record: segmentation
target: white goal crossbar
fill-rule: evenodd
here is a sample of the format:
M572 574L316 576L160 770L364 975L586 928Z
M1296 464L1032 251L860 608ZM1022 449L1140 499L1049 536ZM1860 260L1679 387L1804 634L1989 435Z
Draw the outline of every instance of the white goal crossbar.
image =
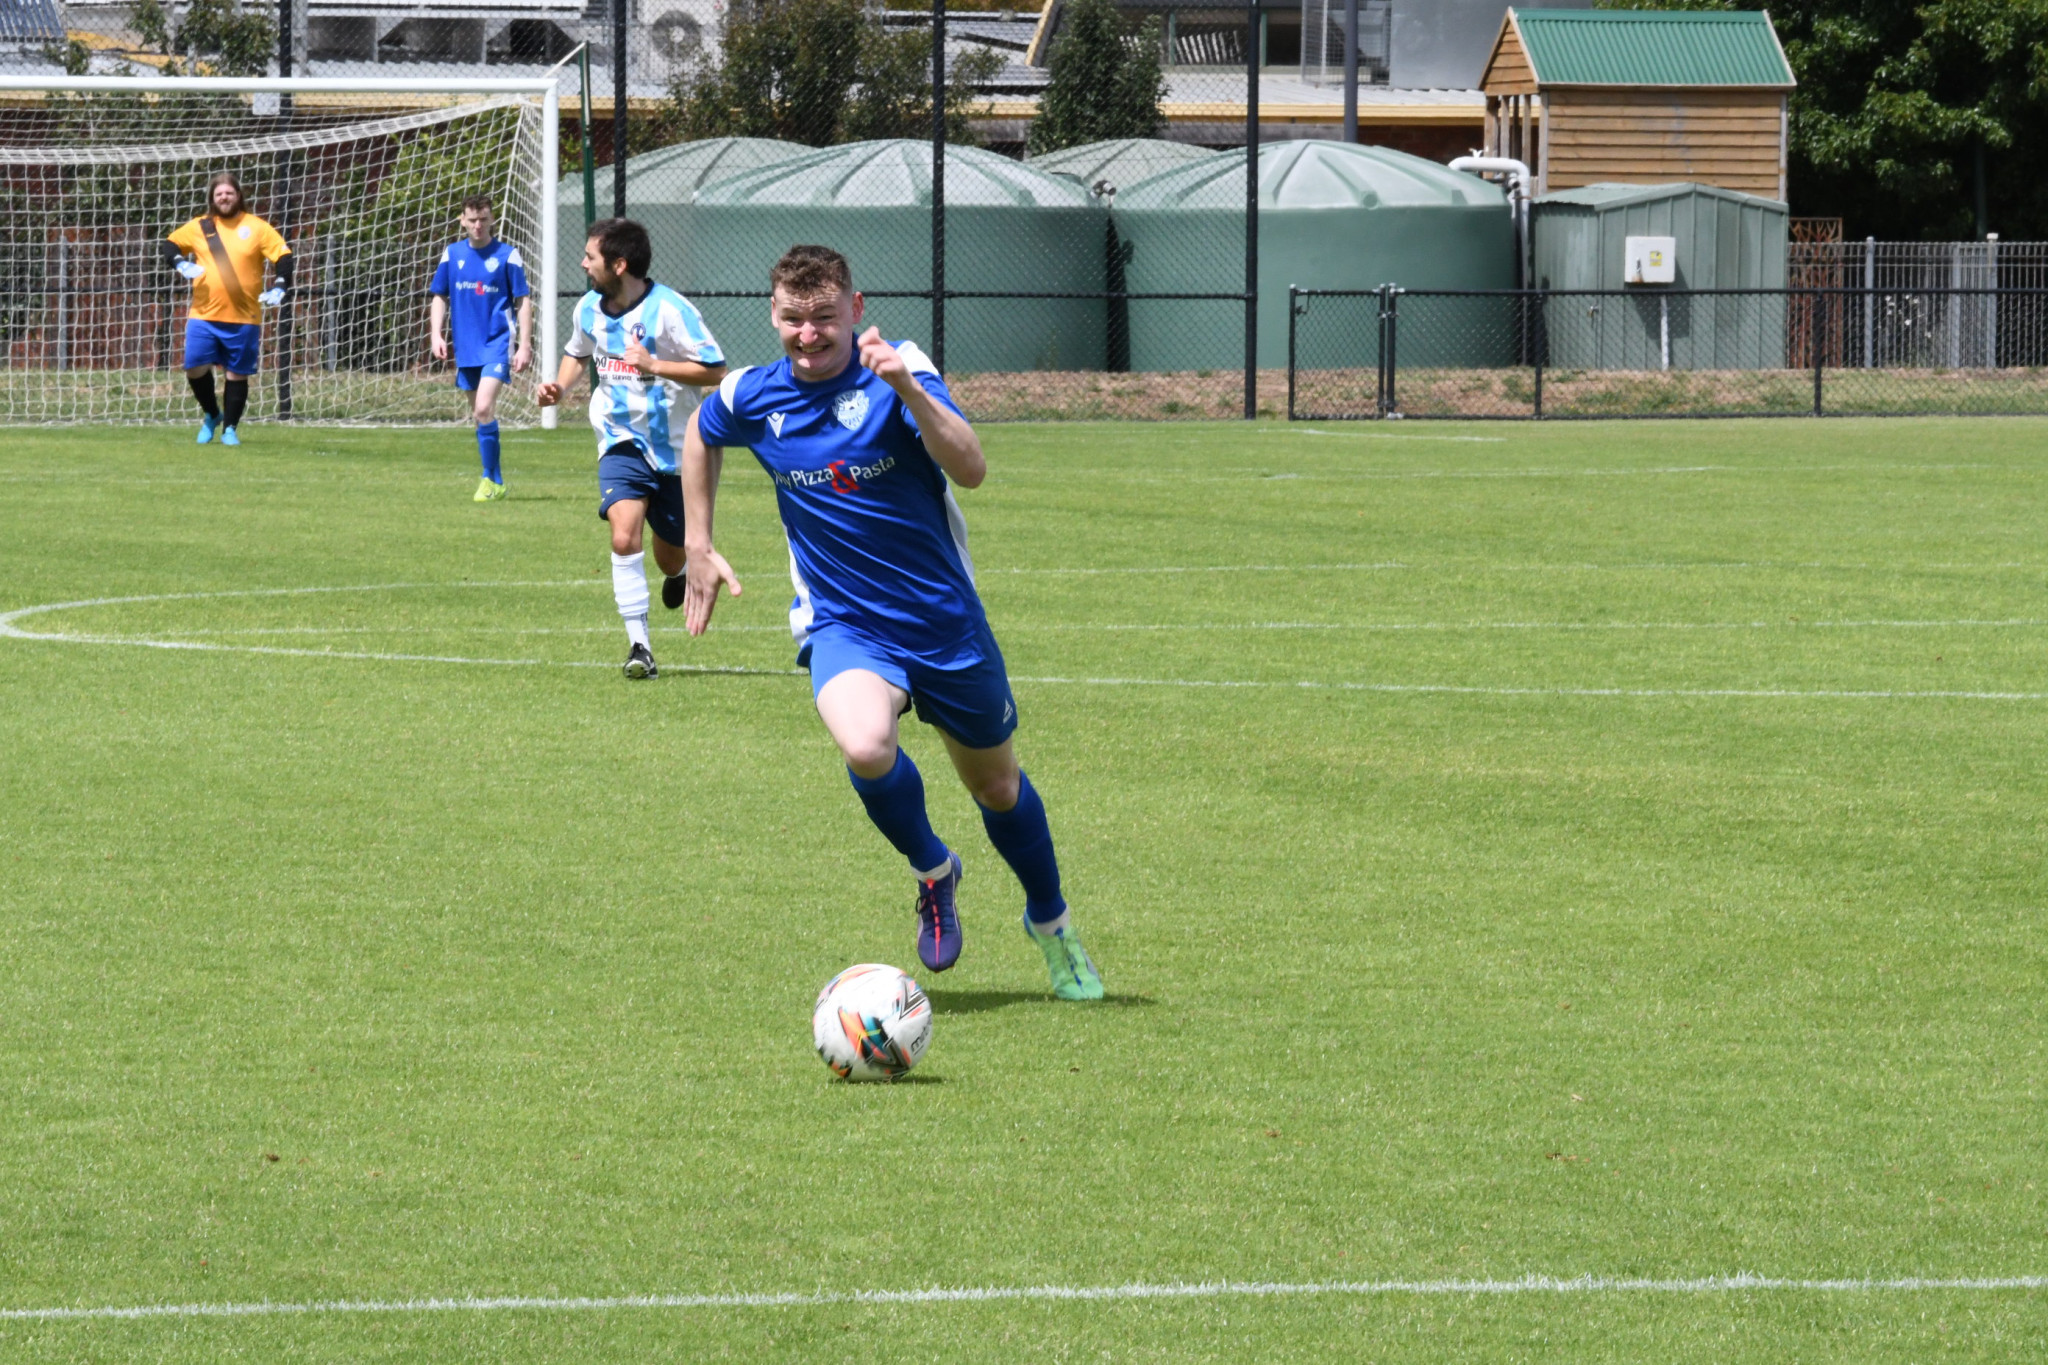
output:
M466 98L498 96L508 103L540 102L538 183L530 186L538 206L535 247L537 260L534 354L537 373L558 355L558 214L560 91L555 78L483 78L461 79L321 77L30 76L0 74L0 104L30 96L99 95L256 96L388 95L401 97L408 106L445 98L450 108ZM431 110L392 115L342 132L297 131L269 140L267 145L315 147L332 138L427 127L454 114ZM154 143L147 149L127 146L69 149L48 159L73 164L122 164L144 150L158 159L185 149ZM19 151L0 147L0 166L18 163ZM557 409L542 409L541 424L551 429L557 425ZM220 153L230 144L212 143L209 150Z

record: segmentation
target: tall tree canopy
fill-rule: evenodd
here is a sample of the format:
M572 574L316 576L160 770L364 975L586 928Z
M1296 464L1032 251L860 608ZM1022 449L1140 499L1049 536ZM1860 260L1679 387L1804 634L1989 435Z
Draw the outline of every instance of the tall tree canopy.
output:
M728 20L720 63L697 70L672 92L673 121L681 136L691 139L722 136L766 137L817 146L875 138L928 136L932 126L930 30L888 30L869 16L861 0L755 0L735 5ZM977 86L1001 67L1001 57L981 51L956 55L949 63L945 103L949 140L965 143L976 141L967 120Z
M1162 33L1158 17L1149 18L1134 29L1126 23L1111 0L1070 0L1063 7L1059 33L1049 54L1050 78L1029 133L1029 150L1033 155L1105 139L1157 136L1165 124L1159 105L1167 87L1160 60Z
M1795 214L1844 217L1849 235L1901 239L1950 239L1974 236L1981 226L2010 238L2048 239L2048 193L2026 158L2048 135L2048 0L1771 0L1602 0L1610 8L1769 9L1800 86L1791 99L1790 193Z

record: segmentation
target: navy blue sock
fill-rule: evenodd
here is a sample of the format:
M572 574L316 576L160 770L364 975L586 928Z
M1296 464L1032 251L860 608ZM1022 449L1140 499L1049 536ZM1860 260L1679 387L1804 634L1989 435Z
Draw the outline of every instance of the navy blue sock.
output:
M1013 870L1025 889L1027 918L1040 924L1057 919L1067 908L1060 890L1060 878L1054 846L1043 803L1028 777L1020 772L1019 796L1015 807L1000 813L981 806L982 819L990 842Z
M476 426L476 436L479 449L483 476L495 483L503 483L500 460L500 429L497 420Z
M896 763L889 773L879 778L866 778L848 769L849 778L877 829L908 859L913 871L927 871L945 864L950 853L930 827L925 807L925 794L920 772L908 754L899 748Z

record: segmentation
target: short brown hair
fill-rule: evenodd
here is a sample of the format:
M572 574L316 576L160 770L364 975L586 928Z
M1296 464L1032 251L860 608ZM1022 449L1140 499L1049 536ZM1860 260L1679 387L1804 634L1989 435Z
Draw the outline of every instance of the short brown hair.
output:
M600 257L608 264L616 260L624 260L628 274L646 279L651 266L651 243L646 228L636 221L624 218L611 218L594 221L587 230L586 239L597 242Z
M473 211L492 212L494 207L492 199L488 194L475 194L465 199L461 207L464 212Z
M211 213L214 190L221 184L228 184L235 190L237 198L237 213L245 210L247 206L245 194L237 176L232 171L220 171L213 174L208 181L206 192L207 210Z
M820 245L794 245L771 268L770 277L771 290L783 289L796 298L809 298L839 290L852 291L851 268L846 258L836 250Z

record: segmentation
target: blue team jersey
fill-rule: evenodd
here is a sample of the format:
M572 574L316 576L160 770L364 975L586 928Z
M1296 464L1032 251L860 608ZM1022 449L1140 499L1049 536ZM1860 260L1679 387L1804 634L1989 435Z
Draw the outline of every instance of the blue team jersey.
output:
M698 409L701 436L709 446L748 446L772 479L789 547L795 596L789 617L800 651L813 630L829 624L845 626L943 669L981 663L987 624L974 582L965 524L944 473L925 449L913 415L887 383L855 361L838 377L818 384L797 380L786 358L771 366L732 372ZM959 411L937 369L914 343L897 342L897 349L921 386L946 408Z
M460 368L508 362L516 331L518 302L528 296L529 288L522 256L516 247L495 239L482 252L475 249L465 236L444 249L430 285L430 293L448 298L455 364Z

